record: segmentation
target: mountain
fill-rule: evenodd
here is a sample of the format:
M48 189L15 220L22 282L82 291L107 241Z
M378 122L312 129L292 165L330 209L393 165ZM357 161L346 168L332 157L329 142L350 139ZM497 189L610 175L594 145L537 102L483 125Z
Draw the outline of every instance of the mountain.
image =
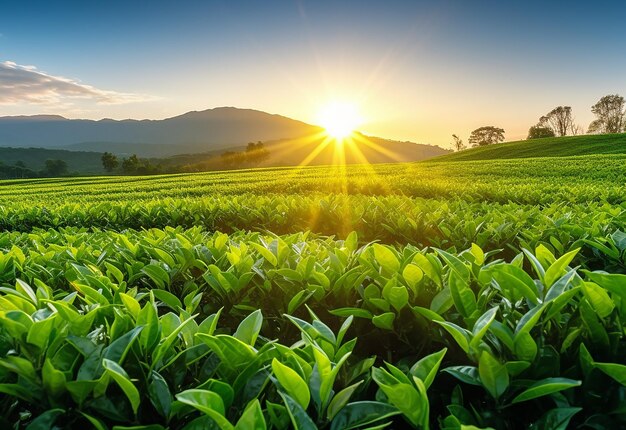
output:
M402 162L417 161L438 156L450 152L436 146L388 140L356 133L352 141L339 145L327 138L322 128L285 117L254 110L224 107L201 111L195 111L163 120L75 120L53 115L0 117L0 150L1 160L7 167L20 160L29 168L36 171L42 170L46 159L61 159L67 162L70 171L84 174L103 173L99 160L103 151L113 152L121 159L133 154L150 161L154 165L161 164L171 167L206 164L197 168L218 169L227 168L220 154L229 151L244 151L248 143L262 141L269 154L256 166L278 166L338 164Z
M229 107L221 107L202 111L194 111L178 116L162 120L114 120L110 119L94 120L69 119L55 115L47 115L0 117L0 147L38 147L102 152L113 151L121 155L134 153L144 157L160 157L184 153L197 153L242 146L251 141L264 141L298 137L318 133L320 128L279 115L274 115L255 110Z
M560 157L599 154L626 154L626 133L619 134L588 135L546 138L508 142L473 148L438 157L431 161L463 161L544 157Z

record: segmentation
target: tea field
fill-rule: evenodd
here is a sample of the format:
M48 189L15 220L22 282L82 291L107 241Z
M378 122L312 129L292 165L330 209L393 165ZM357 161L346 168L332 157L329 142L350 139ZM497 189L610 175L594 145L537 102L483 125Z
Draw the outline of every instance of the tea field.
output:
M0 189L0 427L10 429L229 429L528 429L612 429L626 426L626 155L599 155L364 166L269 169L142 177L98 177L2 181Z

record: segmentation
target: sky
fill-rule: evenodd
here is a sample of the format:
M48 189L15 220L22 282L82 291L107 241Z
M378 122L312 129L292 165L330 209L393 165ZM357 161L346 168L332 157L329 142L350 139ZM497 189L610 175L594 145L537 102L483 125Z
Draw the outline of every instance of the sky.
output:
M359 129L369 135L449 146L453 132L466 140L471 130L490 124L505 129L507 141L525 138L529 127L556 105L571 105L577 122L586 129L593 116L589 108L604 94L626 94L626 2L620 1L397 1L258 0L254 1L64 1L7 1L0 4L0 115L60 114L69 118L162 119L190 111L226 106L256 109L314 123L325 105L338 100L356 105L363 120Z

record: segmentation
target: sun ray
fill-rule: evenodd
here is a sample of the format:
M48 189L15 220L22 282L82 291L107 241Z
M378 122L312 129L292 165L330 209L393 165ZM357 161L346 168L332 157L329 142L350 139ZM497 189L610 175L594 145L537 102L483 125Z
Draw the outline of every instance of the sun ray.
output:
M403 160L396 154L392 151L372 141L361 135L355 134L354 136L355 140L372 149L388 157L397 162L401 162L405 160Z
M314 150L305 157L299 164L296 168L306 167L312 161L330 144L334 141L330 136L325 136L320 144L317 145Z
M302 169L313 164L330 164L329 169L320 171L336 186L333 206L341 220L340 235L343 236L353 229L353 210L350 197L353 181L366 180L365 186L373 185L378 189L386 193L388 188L368 158L367 153L371 155L378 153L393 161L402 161L395 153L382 145L372 141L362 134L354 130L360 120L353 106L346 104L342 105L332 104L323 109L327 118L321 124L326 128L310 135L280 143L278 149L285 153L297 153L306 148L305 153L297 166L291 170L288 175L294 178L302 174ZM309 222L309 228L314 229L320 215L319 211L325 210L322 206L318 206L312 202L311 218ZM360 165L355 171L347 168L347 163ZM316 175L315 170L310 173Z
M351 136L348 140L348 144L347 147L353 155L358 162L361 168L365 170L368 176L373 177L380 179L381 177L374 167L369 161L363 153L356 142L355 136ZM378 184L384 188L387 192L391 190L391 188L387 182L379 179Z
M341 221L341 226L340 237L346 237L349 232L353 230L352 219L352 208L349 196L346 157L346 147L349 145L350 137L348 136L344 138L334 138L333 166L334 176L339 179L339 209L341 213L340 217Z

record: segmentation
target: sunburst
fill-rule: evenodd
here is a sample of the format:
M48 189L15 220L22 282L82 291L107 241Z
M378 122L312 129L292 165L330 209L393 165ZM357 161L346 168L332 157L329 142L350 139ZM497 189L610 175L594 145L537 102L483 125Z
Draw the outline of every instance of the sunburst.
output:
M323 107L318 114L318 122L325 130L326 134L340 144L345 139L349 137L354 133L356 128L362 124L363 120L356 106L347 102L334 101Z

